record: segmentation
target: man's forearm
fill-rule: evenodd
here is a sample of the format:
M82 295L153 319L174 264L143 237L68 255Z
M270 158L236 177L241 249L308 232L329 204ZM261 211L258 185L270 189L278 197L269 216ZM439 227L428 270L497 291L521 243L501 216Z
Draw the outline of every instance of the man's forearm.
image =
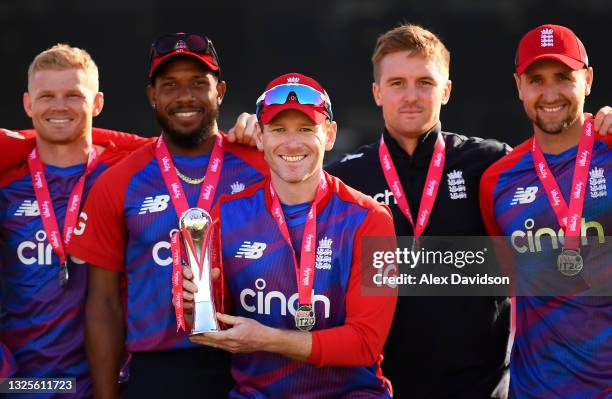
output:
M110 302L103 302L97 303L88 299L86 310L86 344L94 390L96 398L118 398L118 379L124 347L125 328L121 304L114 304Z
M307 332L284 330L271 328L265 349L266 351L280 354L296 360L306 362L311 355L312 347L312 337L311 333Z

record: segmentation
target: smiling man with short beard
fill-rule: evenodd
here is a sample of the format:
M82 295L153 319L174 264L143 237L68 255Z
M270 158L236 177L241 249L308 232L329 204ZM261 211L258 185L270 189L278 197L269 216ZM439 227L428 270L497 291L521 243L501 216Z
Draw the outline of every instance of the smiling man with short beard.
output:
M594 76L584 45L572 30L561 25L545 24L531 30L519 41L514 76L518 93L527 115L533 126L533 136L516 147L511 153L489 167L483 174L480 194L482 211L489 235L510 237L519 275L515 305L515 335L510 362L510 398L610 398L612 376L612 301L608 291L592 287L594 278L609 287L606 277L609 272L607 237L612 229L611 175L612 141L609 135L603 137L596 133L609 133L610 118L594 119L584 112L585 99L592 91ZM562 290L525 288L528 275L550 282L550 274L560 277L567 286ZM535 238L535 247L522 238L521 233ZM607 256L598 262L597 253ZM582 288L585 281L590 289Z
M173 57L172 63L162 62L152 78L151 84L148 88L148 95L155 112L156 117L171 145L190 152L196 152L200 146L205 145L206 140L217 132L217 121L218 111L226 89L226 84L214 74L202 68L198 61L188 56Z
M203 35L179 33L160 37L152 45L151 52L148 97L163 130L157 141L141 148L100 179L84 209L87 216L87 224L82 235L75 240L71 249L90 265L90 282L86 309L87 345L95 391L98 397L118 397L116 380L121 354L125 349L132 353L131 377L125 397L225 397L232 384L228 355L212 348L199 348L188 340L188 334L178 329L171 298L172 257L170 251L170 236L178 228L180 216L190 207L198 207L209 211L221 195L238 192L263 178L267 168L260 153L254 149L231 144L218 130L216 116L226 90L226 83L222 80L218 57L211 41ZM127 315L121 302L120 279L124 274L127 278Z

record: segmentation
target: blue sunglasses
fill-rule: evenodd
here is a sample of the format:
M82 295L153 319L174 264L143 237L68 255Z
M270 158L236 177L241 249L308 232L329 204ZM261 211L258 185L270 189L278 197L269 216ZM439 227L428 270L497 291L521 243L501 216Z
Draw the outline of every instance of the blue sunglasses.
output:
M285 104L288 100L297 100L298 103L304 105L311 105L325 108L329 116L330 120L334 120L330 100L326 93L322 93L309 86L300 84L282 84L274 87L264 92L256 101L256 114L259 116L265 106Z

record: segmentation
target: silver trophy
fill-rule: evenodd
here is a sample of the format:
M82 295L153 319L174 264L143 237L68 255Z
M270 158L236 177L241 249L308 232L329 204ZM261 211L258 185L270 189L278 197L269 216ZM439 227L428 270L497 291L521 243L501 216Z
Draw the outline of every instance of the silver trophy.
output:
M204 210L200 208L190 208L182 214L179 225L187 259L186 263L194 275L193 282L197 287L197 291L194 295L194 302L193 319L191 331L191 335L207 332L215 332L220 330L216 316L216 312L212 290L211 273L211 259L213 222L211 216Z

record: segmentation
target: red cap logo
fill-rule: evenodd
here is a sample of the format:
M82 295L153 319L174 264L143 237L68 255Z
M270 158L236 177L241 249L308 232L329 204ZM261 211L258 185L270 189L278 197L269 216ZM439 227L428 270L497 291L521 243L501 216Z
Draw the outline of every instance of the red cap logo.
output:
M552 59L563 63L573 70L577 70L588 66L588 58L583 44L574 33L574 32L564 26L548 24L537 27L525 34L521 40L517 52L515 62L515 68L518 75L522 74L532 63L542 59Z

